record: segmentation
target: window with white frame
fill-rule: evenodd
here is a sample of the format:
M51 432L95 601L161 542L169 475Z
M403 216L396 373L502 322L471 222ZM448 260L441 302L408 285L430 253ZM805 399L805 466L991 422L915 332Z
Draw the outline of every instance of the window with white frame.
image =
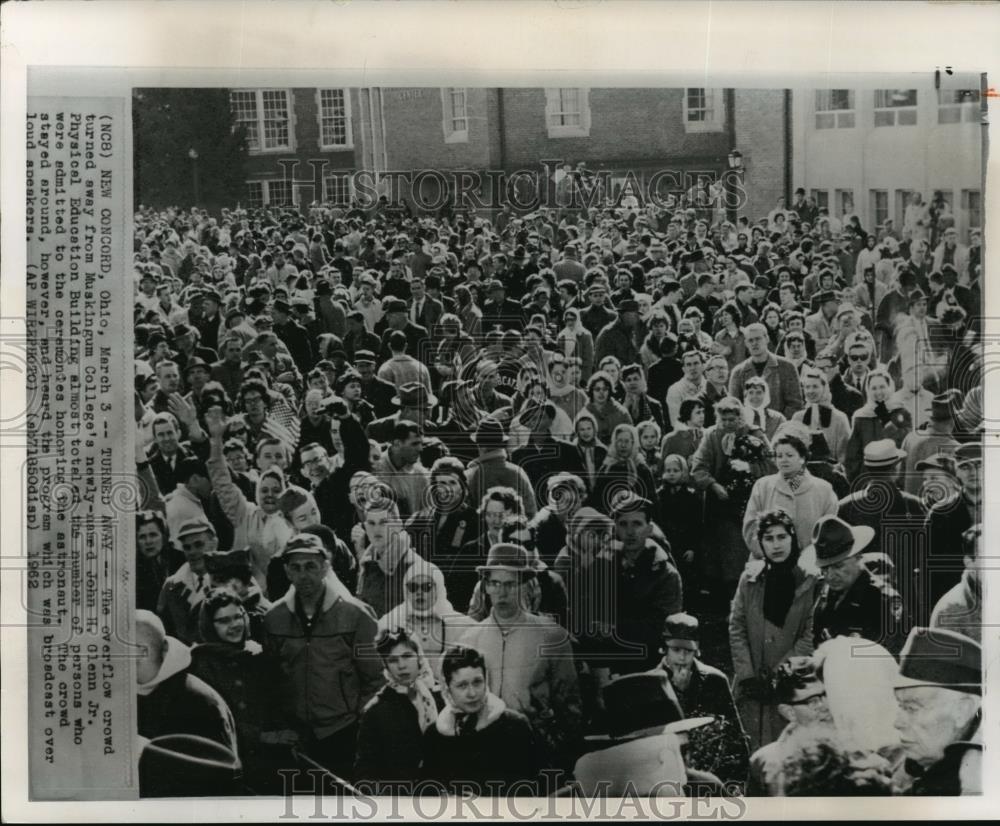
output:
M871 222L876 226L880 226L884 224L886 218L889 217L889 199L887 190L870 190Z
M725 119L723 90L706 88L685 88L683 102L683 121L686 132L705 132L722 131Z
M981 118L980 95L979 90L940 89L938 100L938 120L939 124L967 122L978 122Z
M319 149L324 150L353 148L353 139L351 117L350 92L348 88L326 88L317 90L317 107L319 127Z
M590 132L590 119L589 90L585 88L546 88L546 120L549 138L570 137L588 137Z
M442 101L444 138L446 143L468 142L468 134L467 89L463 88L441 88Z
M250 152L288 151L293 149L291 122L291 98L288 90L267 89L247 90L231 90L230 96L231 108L238 124L246 128L247 145Z
M829 191L824 189L812 189L810 192L810 196L815 203L818 209L825 209L829 210Z
M838 218L854 213L854 193L853 189L837 189L835 192L835 199L837 214Z
M874 123L875 127L892 126L902 126L917 125L917 89L886 89L874 91Z
M961 191L961 208L963 213L964 225L967 229L982 228L982 198L981 191L977 189L970 190L965 189Z
M265 183L261 181L248 181L246 184L247 198L249 208L262 208L265 204Z
M348 206L351 201L352 188L350 175L346 173L330 173L323 176L323 184L324 191L323 196L324 203L340 206Z
M853 128L855 124L855 94L853 90L839 89L828 89L824 90L816 90L815 111L815 129L843 128Z

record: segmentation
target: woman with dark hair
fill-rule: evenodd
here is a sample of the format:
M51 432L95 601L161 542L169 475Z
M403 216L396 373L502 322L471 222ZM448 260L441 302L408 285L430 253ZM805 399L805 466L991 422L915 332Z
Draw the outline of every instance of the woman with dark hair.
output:
M239 597L229 590L213 589L201 604L198 614L199 637L204 641L192 648L190 672L218 691L231 710L235 721L239 755L243 765L245 782L256 794L279 794L282 788L278 768L295 766L286 747L296 743L297 735L274 715L280 705L275 688L279 683L279 667L250 636L250 621Z
M417 781L424 754L424 734L436 721L445 702L434 686L434 680L420 644L408 631L400 627L383 627L375 638L375 648L383 664L386 684L363 710L359 725L354 775L357 781L368 794L409 794L413 791L393 784Z
M444 785L447 792L457 794L471 782L497 796L516 792L523 796L535 796L538 792L534 786L540 775L539 748L530 723L523 714L509 709L501 698L491 692L488 685L486 663L481 653L472 648L458 646L447 652L442 665L446 705L423 736L423 761L421 772L423 778Z
M836 515L838 507L838 498L829 482L812 475L806 467L809 456L810 435L805 426L798 423L786 423L777 434L771 446L777 472L757 480L753 486L743 519L743 537L754 556L760 558L761 550L757 537L757 523L761 514L779 508L792 518L799 536L811 537L814 524L823 516Z
M818 571L806 567L800 559L801 549L793 518L782 509L764 512L756 521L757 531L755 538L762 550L762 559L751 559L740 578L729 617L729 637L734 669L735 695L741 719L751 740L750 748L752 752L774 741L786 724L773 700L771 690L772 678L777 668L793 656L807 656L813 652L812 613Z
M621 424L631 425L632 419L626 408L612 397L613 389L613 380L605 371L600 371L593 374L587 383L587 393L589 401L584 410L593 415L597 423L597 440L605 445L610 443L612 433L617 426Z
M716 315L717 323L721 323L721 327L715 335L715 341L712 349L714 353L725 356L731 370L746 359L748 354L741 327L742 317L737 307L732 304L725 304Z
M767 329L769 341L769 349L773 351L776 350L784 334L784 330L782 326L782 315L780 307L774 304L769 304L762 310L760 320Z
M148 510L139 512L136 516L136 608L155 612L162 587L166 579L176 571L183 563L184 559L169 541L169 534L164 515L157 511Z

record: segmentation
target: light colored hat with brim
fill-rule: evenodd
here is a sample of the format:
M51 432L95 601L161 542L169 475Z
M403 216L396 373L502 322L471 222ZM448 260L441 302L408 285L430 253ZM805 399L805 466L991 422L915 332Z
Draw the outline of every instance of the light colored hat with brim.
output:
M180 525L175 535L175 539L180 539L185 536L207 532L216 535L216 531L213 525L207 518L201 517L197 517L192 519L187 520Z
M960 633L942 628L913 627L899 657L899 671L893 688L899 689L923 686L934 686L967 693L982 694L981 646L978 642Z
M859 553L870 544L875 535L875 530L868 526L852 526L836 516L825 516L818 520L813 527L812 543L803 554L814 555L816 565L821 568L836 564Z
M614 679L604 687L603 694L606 711L607 733L587 736L586 740L594 742L618 742L669 733L684 733L714 722L714 717L704 716L685 719L683 710L671 686L666 671L655 670L646 672L625 675Z
M863 458L865 467L887 467L896 464L906 456L906 452L898 448L892 439L883 439L870 442L864 448Z
M496 543L490 547L486 564L476 567L477 574L492 571L503 571L522 574L534 574L535 569L532 563L532 555L523 546L512 543Z

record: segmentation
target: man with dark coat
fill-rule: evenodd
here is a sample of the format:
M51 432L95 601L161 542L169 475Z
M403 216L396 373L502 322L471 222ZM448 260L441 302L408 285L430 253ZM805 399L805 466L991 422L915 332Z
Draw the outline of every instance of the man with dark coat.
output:
M369 350L357 350L354 355L353 363L361 378L362 392L363 398L373 406L376 416L383 417L391 415L396 409L392 401L396 394L396 389L392 383L382 379L376 375L376 368L377 360L374 352Z
M273 331L285 345L297 368L303 375L307 374L313 363L312 346L305 328L293 319L291 314L292 310L291 305L283 299L278 299L273 303L272 312L274 320Z
M956 796L963 793L960 771L964 751L948 748L956 743L967 742L976 736L981 726L982 688L981 649L977 642L956 632L940 628L914 627L901 654L895 693L899 709L895 722L902 743L905 773L913 781L905 794L912 796Z
M862 392L847 383L840 372L838 363L835 355L829 352L820 352L816 358L816 367L825 374L831 395L831 402L832 406L846 415L850 421L855 411L862 407L866 401Z
M853 527L834 516L825 516L816 523L812 548L823 577L814 611L813 628L816 645L838 636L853 636L879 643L895 655L902 646L902 600L895 591L866 569L859 555L874 537L874 530L867 526Z
M663 633L664 655L659 668L666 672L686 718L709 716L715 718L714 723L689 733L687 766L711 772L725 783L744 783L747 775L749 756L748 739L738 713L728 679L724 673L700 660L698 620L690 614L678 613L667 617Z
M482 307L482 327L484 332L491 330L498 324L503 330L522 330L525 324L523 307L516 301L507 297L505 284L498 279L493 279L488 283L489 298Z
M619 305L619 317L604 327L597 336L595 342L595 363L599 363L608 356L615 356L622 365L640 362L639 350L642 342L637 340L637 332L639 321L639 304L633 299L625 299Z
M556 406L547 399L544 403L528 405L519 415L520 423L531 430L528 443L512 452L510 461L524 469L531 483L537 501L544 501L547 479L557 473L570 473L580 475L584 473L583 465L576 447L570 443L552 436L551 428L556 416ZM545 550L553 557L559 551L557 547Z
M187 671L191 663L191 650L177 639L168 636L160 619L150 611L139 609L136 613L136 637L139 655L136 661L136 673L138 697L138 735L150 739L169 734L192 734L217 742L238 754L235 724L231 711L217 691Z

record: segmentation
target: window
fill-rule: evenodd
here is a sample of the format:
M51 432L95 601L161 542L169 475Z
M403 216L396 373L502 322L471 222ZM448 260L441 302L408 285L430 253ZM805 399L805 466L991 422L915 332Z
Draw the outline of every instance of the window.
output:
M351 122L350 91L345 88L317 89L317 104L319 127L319 146L320 150L337 149L348 149L353 147L353 137Z
M875 90L874 95L875 118L874 123L875 127L886 126L892 126L917 125L917 90L908 90L892 89L890 90Z
M257 90L231 90L231 107L237 123L246 128L247 145L250 152L287 151L293 149L291 129L291 117L290 94L287 90L261 89Z
M810 196L815 203L817 208L829 210L829 191L827 190L812 189L810 192Z
M546 120L549 138L570 137L588 137L590 132L589 90L576 88L546 88Z
M969 122L978 122L981 116L980 97L980 91L974 90L941 89L938 94L938 124L958 123L962 121Z
M843 128L853 128L855 124L855 103L853 90L833 89L829 90L816 90L815 114L815 129Z
M265 184L260 181L247 181L247 191L248 206L251 208L260 208L264 206L265 202L264 192Z
M870 194L871 202L871 221L876 226L880 226L884 224L886 218L889 217L889 209L888 192L885 190L871 190Z
M902 227L904 222L906 207L910 204L913 192L912 190L904 189L897 189L895 192L895 199L893 217L897 227Z
M323 197L324 202L330 204L337 206L346 206L350 205L352 188L350 175L345 173L332 173L324 176L323 183L324 190Z
M839 218L845 215L849 215L854 213L854 194L853 189L837 189L835 192L836 213Z
M444 88L441 90L442 100L444 138L446 143L460 143L468 141L468 129L467 96L465 88Z
M981 229L982 225L982 198L980 190L962 190L961 195L961 207L963 214L963 222L965 227L969 229Z
M722 131L724 124L724 105L722 89L693 88L687 88L684 93L683 106L683 119L686 132L705 132Z

